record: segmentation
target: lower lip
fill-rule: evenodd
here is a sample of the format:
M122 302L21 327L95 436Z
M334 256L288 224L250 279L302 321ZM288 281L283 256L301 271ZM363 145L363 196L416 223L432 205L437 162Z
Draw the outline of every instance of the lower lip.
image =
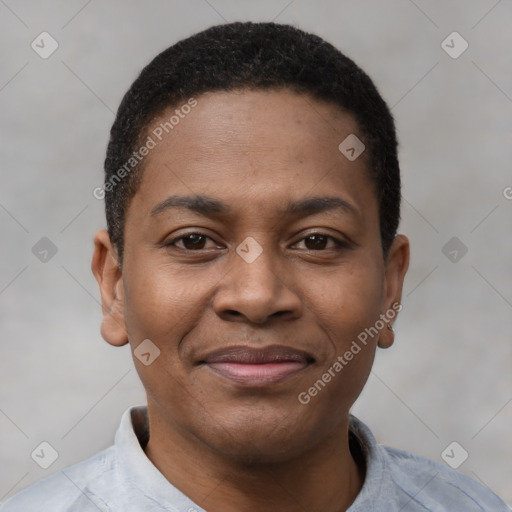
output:
M228 362L211 363L206 365L217 373L225 377L244 384L269 384L278 382L286 378L299 372L308 366L307 363L293 362L287 362L260 364L247 364Z

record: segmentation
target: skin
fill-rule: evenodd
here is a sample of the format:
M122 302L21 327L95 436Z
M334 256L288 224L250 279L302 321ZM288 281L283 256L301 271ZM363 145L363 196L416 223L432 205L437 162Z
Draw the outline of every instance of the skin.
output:
M285 90L205 93L197 98L199 104L147 155L141 185L127 209L123 267L119 269L117 255L105 229L96 233L92 269L100 288L104 313L101 334L113 346L130 343L132 350L148 338L160 349L160 356L147 367L134 357L135 365L147 392L150 436L145 453L163 475L190 498L210 512L323 510L333 512L346 511L362 487L365 468L357 463L348 445L348 412L368 379L377 346L388 348L393 342L393 332L385 327L306 405L299 403L298 394L308 390L361 333L401 299L403 281L409 264L409 242L403 234L396 237L385 261L382 252L375 187L368 177L366 152L351 163L337 148L351 132L363 139L353 118L334 105ZM279 382L260 387L246 387L220 375L198 362L211 350L236 345L259 347L277 344L308 351L315 363ZM172 207L152 217L151 209L171 195L205 195L229 205L231 212L206 216L185 208ZM281 211L285 203L315 196L339 197L351 205L353 210L339 209L308 214L284 215ZM235 250L250 235L264 250L256 260L248 264ZM155 121L154 126L169 118L172 108ZM345 245L337 246L332 238L308 238L314 234L335 238ZM205 237L176 239L197 231Z

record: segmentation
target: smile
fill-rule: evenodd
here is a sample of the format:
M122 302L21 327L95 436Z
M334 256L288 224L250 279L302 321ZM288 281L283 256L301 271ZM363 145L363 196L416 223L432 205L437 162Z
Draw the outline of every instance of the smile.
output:
M209 354L202 363L216 373L239 384L251 386L261 386L277 383L302 371L314 362L314 358L306 352L289 347L274 345L263 348L255 348L244 346L231 347L215 351Z

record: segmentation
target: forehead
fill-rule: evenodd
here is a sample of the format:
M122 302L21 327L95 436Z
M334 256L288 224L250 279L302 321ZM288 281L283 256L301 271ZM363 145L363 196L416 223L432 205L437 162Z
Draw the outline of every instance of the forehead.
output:
M283 202L285 198L302 197L309 194L331 195L336 191L352 196L354 203L368 201L368 194L373 195L373 187L368 178L367 165L368 156L364 153L354 161L349 161L337 148L349 135L363 138L353 117L332 103L324 102L288 90L254 91L238 91L206 93L195 98L196 104L193 108L184 108L185 102L167 109L149 125L146 134L157 143L145 158L141 185L133 201L149 213L157 203L174 194L202 194L240 203L256 209Z

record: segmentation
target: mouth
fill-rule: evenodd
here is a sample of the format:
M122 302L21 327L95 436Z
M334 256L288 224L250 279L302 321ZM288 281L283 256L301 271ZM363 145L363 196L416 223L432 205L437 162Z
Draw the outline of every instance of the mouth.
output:
M239 384L251 386L263 386L280 382L297 374L315 362L314 358L308 353L300 350L278 345L274 345L261 348L256 348L244 346L238 346L217 350L210 353L200 362L219 375Z

